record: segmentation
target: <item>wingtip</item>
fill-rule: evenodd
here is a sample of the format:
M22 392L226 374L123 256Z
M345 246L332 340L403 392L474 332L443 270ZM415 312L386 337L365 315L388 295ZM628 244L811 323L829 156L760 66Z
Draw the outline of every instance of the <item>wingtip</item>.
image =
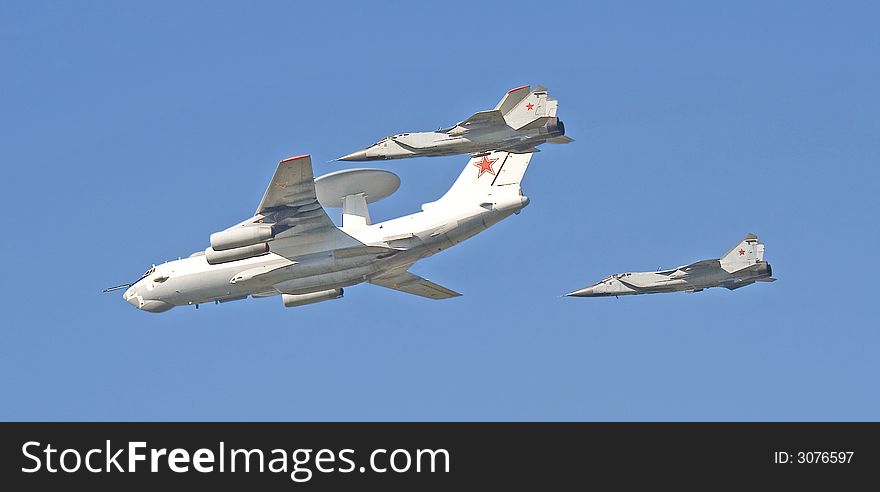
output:
M281 162L282 163L293 161L305 158L309 158L311 156L308 154L302 154L304 155L299 155L282 159Z

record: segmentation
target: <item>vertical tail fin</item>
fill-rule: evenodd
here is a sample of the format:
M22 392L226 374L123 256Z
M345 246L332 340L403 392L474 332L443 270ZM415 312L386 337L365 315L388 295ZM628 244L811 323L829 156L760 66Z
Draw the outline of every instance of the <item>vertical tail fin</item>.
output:
M519 100L508 112L503 111L505 120L509 126L515 129L519 129L542 117L555 117L557 110L557 100L548 96L547 89L541 86L538 86L524 97ZM502 101L503 104L508 101Z
M742 241L720 258L721 267L728 272L734 272L750 266L763 259L764 245L759 242L758 238L755 234L749 233Z
M496 106L494 109L499 111L503 114L510 112L521 101L530 94L530 86L526 85L510 89Z
M453 185L441 199L433 203L446 202L453 200L471 200L490 201L488 197L497 197L501 195L521 196L520 184L531 159L532 153L516 154L499 151L495 151L487 155L471 158Z

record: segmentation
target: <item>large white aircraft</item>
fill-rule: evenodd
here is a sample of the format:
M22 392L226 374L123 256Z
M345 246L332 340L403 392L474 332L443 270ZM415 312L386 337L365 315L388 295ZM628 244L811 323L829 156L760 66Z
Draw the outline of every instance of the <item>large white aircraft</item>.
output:
M461 295L407 271L415 262L450 247L476 234L525 207L530 202L521 192L520 184L532 155L493 152L484 156L472 158L447 193L436 201L423 204L420 212L375 224L371 223L367 205L396 191L400 180L391 172L374 169L350 169L314 178L310 156L302 155L281 161L254 215L234 226L210 236L210 247L189 257L151 267L137 282L109 289L126 289L122 298L140 310L159 313L177 306L281 295L284 306L294 307L343 297L343 288L365 282L432 299L443 299ZM322 206L343 208L342 227L336 227Z

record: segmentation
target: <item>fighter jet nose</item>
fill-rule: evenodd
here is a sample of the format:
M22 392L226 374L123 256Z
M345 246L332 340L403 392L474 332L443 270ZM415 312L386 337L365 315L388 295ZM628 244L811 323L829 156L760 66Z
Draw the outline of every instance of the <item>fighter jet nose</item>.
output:
M589 297L595 295L594 287L587 287L582 289L566 294L566 296L577 297Z
M367 160L367 149L363 149L351 153L341 157L336 160L343 161L362 161Z

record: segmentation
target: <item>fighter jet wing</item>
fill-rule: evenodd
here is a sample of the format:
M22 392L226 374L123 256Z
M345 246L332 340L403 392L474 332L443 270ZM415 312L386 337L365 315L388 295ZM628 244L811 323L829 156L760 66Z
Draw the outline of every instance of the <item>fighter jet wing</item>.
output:
M717 269L721 267L717 259L711 259L709 260L701 260L682 267L677 268L688 274L693 274L697 272L713 269Z
M508 126L501 111L499 110L487 110L478 112L456 125L458 127L462 127L468 129L487 126Z
M445 299L460 296L461 294L434 283L426 279L413 274L407 271L385 275L371 279L370 283L391 289L415 295L432 299Z

